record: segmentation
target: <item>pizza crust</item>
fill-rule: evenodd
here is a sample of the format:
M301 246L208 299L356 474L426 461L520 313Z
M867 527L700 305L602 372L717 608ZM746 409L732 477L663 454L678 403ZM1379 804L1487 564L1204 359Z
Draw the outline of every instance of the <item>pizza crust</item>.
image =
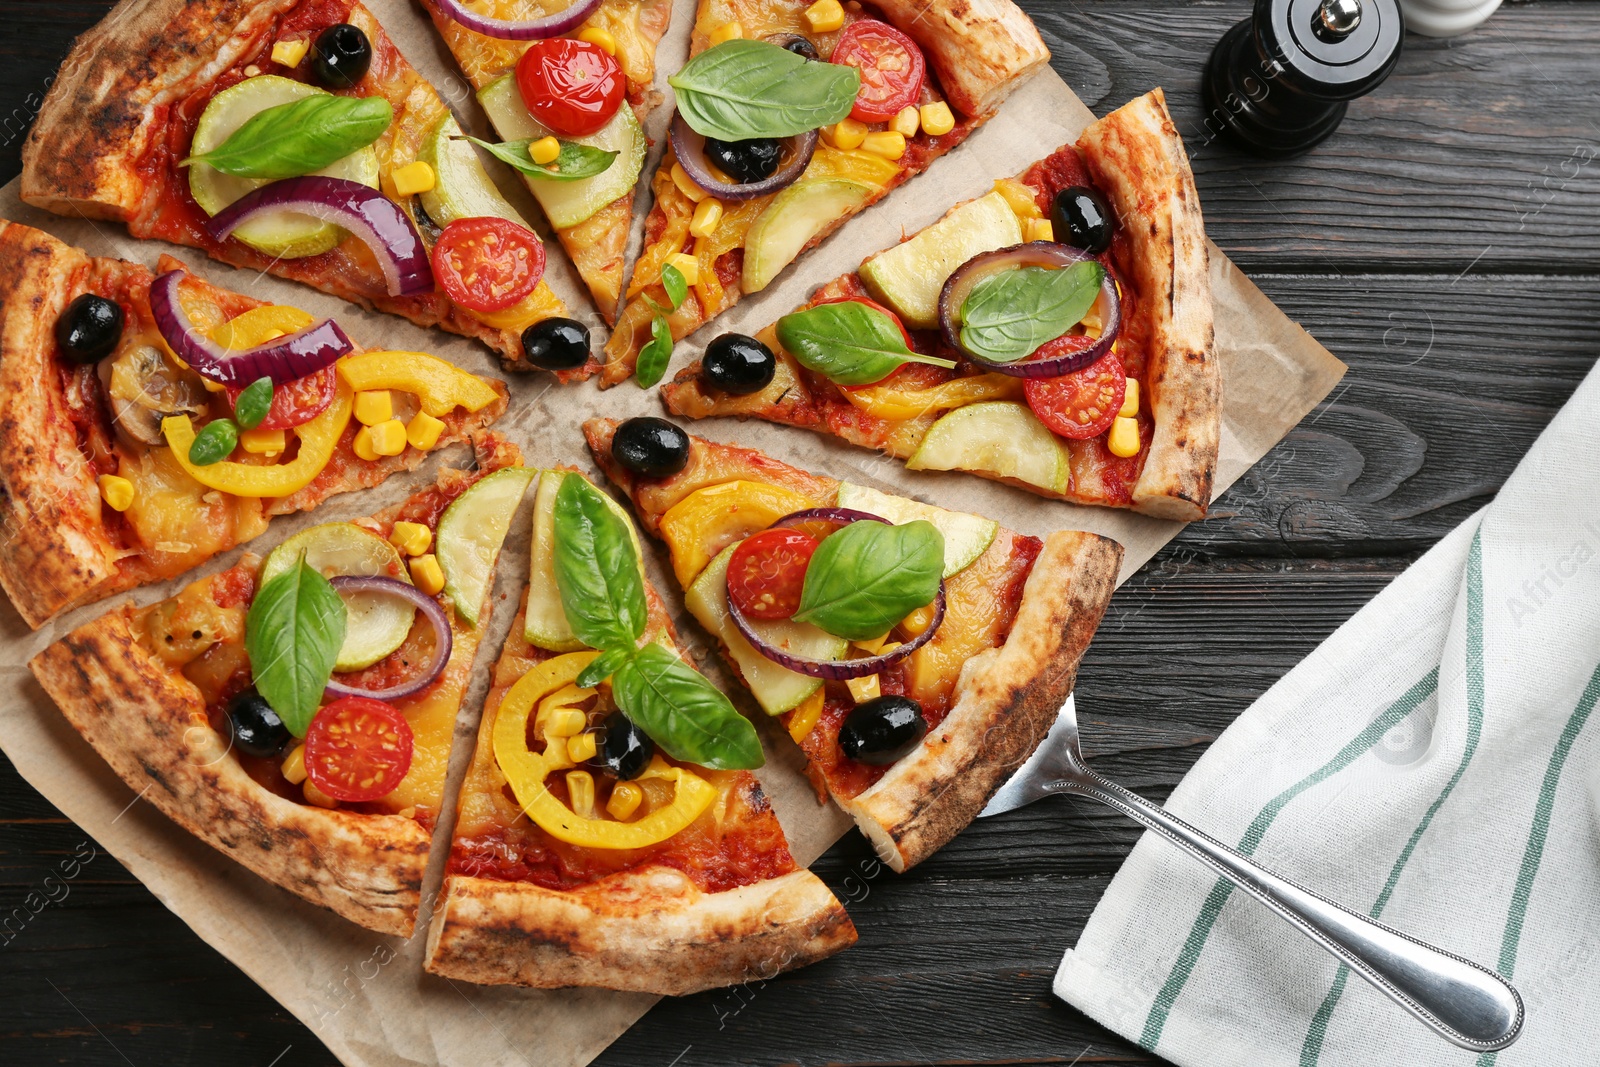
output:
M1215 348L1208 251L1198 194L1182 141L1167 110L1162 90L1158 87L1087 127L1077 144L1101 189L1107 193L1132 246L1133 281L1141 295L1140 312L1149 316L1149 349L1146 382L1154 429L1143 471L1132 491L1133 509L1160 518L1184 521L1204 518L1211 498L1219 444L1221 413L1220 365Z
M269 881L362 926L386 934L409 935L414 929L430 836L417 822L397 815L371 815L312 807L281 798L254 781L228 752L229 742L210 727L199 691L180 674L170 671L136 639L130 605L77 629L36 656L28 666L73 725L130 787L191 833Z
M1120 544L1095 534L1063 530L1049 536L1027 580L1013 628L1004 644L974 657L963 666L950 713L911 754L894 764L880 780L852 800L839 799L884 861L901 872L931 855L973 821L995 792L1039 745L1074 686L1078 665L1099 624L1115 586L1122 555Z
M531 885L459 875L447 877L443 901L430 923L426 969L435 975L483 984L513 984L541 988L587 986L676 996L772 976L825 958L857 941L857 932L843 908L819 878L805 870L718 893L704 893L675 868L651 867L608 877L595 884L564 892Z
M969 118L990 115L1014 89L1049 61L1050 54L1030 17L1009 0L873 0L890 22L918 42L936 73L946 98L959 113Z

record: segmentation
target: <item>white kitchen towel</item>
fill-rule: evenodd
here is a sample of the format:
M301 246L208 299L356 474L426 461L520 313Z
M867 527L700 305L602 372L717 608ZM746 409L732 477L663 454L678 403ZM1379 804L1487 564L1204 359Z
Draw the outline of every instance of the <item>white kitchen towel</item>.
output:
M1354 1067L1591 1065L1600 1060L1600 841L1594 790L1600 787L1600 724L1588 722L1600 696L1600 374L1591 372L1489 505L1440 542L1238 718L1185 777L1166 805L1176 814L1275 870L1356 910L1497 970L1516 984L1528 1009L1521 1040L1502 1053L1477 1055L1447 1044L1258 904L1155 835L1143 835L1055 976L1055 992L1106 1026L1182 1067Z

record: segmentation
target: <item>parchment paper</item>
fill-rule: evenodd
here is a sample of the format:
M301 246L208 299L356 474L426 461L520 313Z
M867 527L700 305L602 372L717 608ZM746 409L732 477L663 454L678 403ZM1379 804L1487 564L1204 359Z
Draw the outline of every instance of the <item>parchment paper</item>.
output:
M537 991L455 984L423 974L421 960L430 900L437 888L451 819L441 821L417 934L409 940L372 934L267 883L178 828L124 785L65 721L26 670L26 660L52 640L112 606L102 601L31 634L9 604L0 607L0 746L27 780L135 874L169 908L311 1028L348 1067L475 1067L501 1063L575 1067L587 1063L646 1011L655 997L590 990ZM932 221L957 201L980 194L1077 135L1093 116L1058 76L1047 70L1027 84L969 141L837 233L769 288L678 347L673 370L696 358L707 339L731 328L750 333L796 306L817 286ZM1345 367L1268 301L1214 246L1212 273L1225 400L1218 496L1331 391ZM716 419L692 427L704 436L755 446L803 467L985 515L1032 535L1072 526L1108 534L1126 545L1125 579L1179 531L1181 525L1110 510L1073 507L964 475L906 472L897 462L797 429ZM222 266L190 250L131 240L121 227L46 214L20 204L15 181L0 190L0 216L41 228L94 253L154 264L162 250L176 254L219 285L338 318L363 346L430 351L478 373L504 377L494 356L474 342L357 309L299 285ZM578 428L585 417L659 412L658 398L629 382L602 394L592 383L561 387L546 375L511 376L511 410L498 426L521 445L530 465L570 464L594 470ZM850 821L834 808L817 806L795 747L776 728L763 730L770 760L761 773L799 862L810 862L848 829ZM401 0L367 0L403 52L446 97L465 127L491 137L467 86L421 10ZM469 757L488 677L526 577L526 520L521 520L502 557L498 579L500 601L480 653L478 677L459 718L446 812ZM437 462L463 462L459 448L373 491L340 496L310 515L278 520L251 548L261 552L308 524L370 514L430 480ZM665 77L683 62L695 4L678 0L671 30L660 46L657 87L671 99ZM576 316L601 326L585 291L552 240L549 278ZM738 699L698 628L680 612L683 641ZM503 190L530 220L542 220L519 181L490 161ZM677 591L659 545L650 544L652 578L674 604ZM656 146L643 174L653 174L671 107L662 106L649 125ZM138 591L141 604L166 596L177 584ZM235 551L183 579L230 566ZM649 207L648 180L640 181L641 212Z

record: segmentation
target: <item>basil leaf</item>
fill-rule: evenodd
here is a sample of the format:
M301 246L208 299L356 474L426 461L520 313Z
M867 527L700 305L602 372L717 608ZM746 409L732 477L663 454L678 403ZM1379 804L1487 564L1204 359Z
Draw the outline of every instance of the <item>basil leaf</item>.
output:
M203 162L223 173L237 177L274 180L311 174L375 142L388 128L394 115L390 103L382 97L356 98L320 94L265 109L250 118L213 151L181 160L180 166Z
M907 362L921 362L951 369L957 365L952 360L920 355L907 346L898 324L886 314L858 301L852 300L820 305L781 317L775 326L779 343L804 366L844 386L860 386L878 382Z
M672 758L717 770L754 769L765 761L755 729L705 677L658 643L650 643L629 657L612 675L611 688L617 706Z
M659 279L671 304L670 310L676 311L682 304L686 298L688 289L687 281L681 271L674 264L668 263L663 266Z
M239 395L234 406L234 418L240 428L246 430L254 429L264 420L270 410L274 393L271 377L262 377L249 384Z
M255 688L274 709L294 736L303 738L317 710L345 638L347 614L344 602L325 577L305 563L303 554L295 565L266 582L257 593L246 616L246 647L251 663Z
M669 323L665 316L657 313L652 321L652 340L642 348L636 362L635 376L639 387L648 388L657 384L662 378L670 363L674 345Z
M731 40L700 53L667 81L676 91L677 109L694 132L721 140L793 137L842 120L850 114L860 87L860 71L853 66L811 61L768 42L743 38Z
M533 162L527 150L536 138L532 138L499 143L488 142L467 135L465 139L481 148L526 176L537 179L565 182L583 180L600 174L609 168L619 153L572 142L560 141L560 155L550 164L541 165Z
M829 535L818 546L807 569L796 621L812 623L834 636L856 641L880 638L909 613L935 600L944 564L943 537L935 526L922 519L899 525L860 520Z
M1028 356L1046 343L1059 337L1083 319L1095 302L1104 280L1104 268L1098 261L1082 261L1065 268L1024 267L995 274L977 283L962 304L961 342L964 348L995 362L1012 362Z
M218 418L205 425L196 436L191 444L188 454L189 461L196 466L207 466L225 459L233 452L238 440L238 427L231 419Z
M619 647L632 648L644 632L647 620L647 607L641 568L630 528L605 497L582 476L565 476L557 493L553 516L555 577L566 617L576 639L591 647L606 650Z
M634 654L634 647L630 644L609 649L597 657L579 673L573 684L580 688L594 688L611 676L622 664Z

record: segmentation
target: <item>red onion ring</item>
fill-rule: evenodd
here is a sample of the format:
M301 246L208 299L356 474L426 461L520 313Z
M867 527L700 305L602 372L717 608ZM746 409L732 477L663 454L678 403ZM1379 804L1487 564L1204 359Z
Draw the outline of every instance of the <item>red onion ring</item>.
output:
M783 141L791 148L788 160L767 178L752 183L729 183L716 178L705 155L705 138L691 129L680 114L675 114L669 129L669 139L676 158L694 184L719 200L732 201L745 201L774 192L791 184L804 172L816 149L819 135L816 129Z
M417 676L385 689L371 689L355 687L330 679L325 690L337 696L356 696L388 701L411 696L431 685L443 671L450 658L453 645L453 635L447 615L438 601L405 582L381 576L356 576L345 575L332 577L329 583L338 591L387 593L397 596L413 604L432 626L435 634L435 649L433 657Z
M401 208L382 193L356 181L318 175L281 179L248 193L208 220L205 225L210 237L221 242L238 226L263 212L288 210L341 226L370 248L383 274L390 296L410 296L434 291L434 279L428 253L414 224Z
M537 19L525 20L506 20L477 14L455 0L432 0L446 17L473 31L498 39L519 41L542 39L560 36L584 21L600 4L602 0L577 0L568 8L556 14Z
M732 596L727 596L729 613L740 633L760 654L787 669L807 676L831 680L845 680L872 675L909 656L930 640L943 622L946 610L945 584L941 578L934 600L934 616L929 626L919 635L886 653L847 660L818 660L789 654L765 641L743 614ZM791 527L812 521L832 521L847 525L859 521L872 521L889 524L887 519L854 509L835 507L820 507L800 510L778 519L770 528Z
M944 283L938 304L941 332L946 343L986 370L1021 378L1059 377L1090 365L1111 349L1120 329L1121 312L1116 283L1109 268L1105 273L1100 296L1108 310L1100 337L1089 347L1055 358L1038 360L1027 358L1008 363L989 360L964 348L960 343L959 313L971 291L980 281L1006 270L1029 266L1041 266L1058 269L1097 258L1078 248L1058 243L1037 241L980 254L959 267Z
M177 296L177 288L188 272L180 269L160 274L150 286L150 305L159 333L176 355L200 376L226 386L242 388L265 376L280 386L326 369L355 347L333 319L323 320L293 334L243 351L229 351L199 332L190 321Z

